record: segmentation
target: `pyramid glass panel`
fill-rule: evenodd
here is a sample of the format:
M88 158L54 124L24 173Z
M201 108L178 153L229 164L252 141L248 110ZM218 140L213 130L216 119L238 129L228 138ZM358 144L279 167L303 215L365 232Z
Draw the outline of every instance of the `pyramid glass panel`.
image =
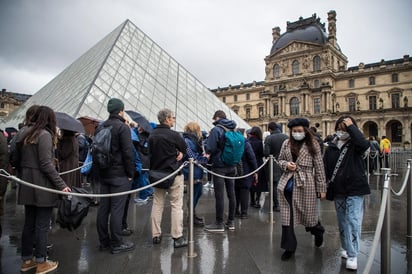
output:
M35 94L19 109L12 113L6 123L10 126L15 126L24 120L24 115L28 107L34 104L48 105L56 111L65 112L77 118L87 116L103 120L107 119L108 115L106 107L107 103L110 98L116 97L124 101L126 110L134 110L141 113L151 121L157 122L157 112L163 108L168 108L174 111L177 116L175 130L182 131L187 122L194 121L198 122L203 130L209 130L213 126L211 118L216 110L221 109L225 111L229 119L235 120L240 128L248 128L249 126L223 103L189 72L131 22L127 20L109 34L41 89Z

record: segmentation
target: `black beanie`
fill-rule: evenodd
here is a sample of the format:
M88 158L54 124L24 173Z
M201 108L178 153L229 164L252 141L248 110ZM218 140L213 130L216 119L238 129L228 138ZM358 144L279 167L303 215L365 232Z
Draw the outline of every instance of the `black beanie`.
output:
M109 100L107 107L108 112L112 114L112 113L117 114L121 111L125 110L124 109L124 104L121 100L116 98L113 98Z

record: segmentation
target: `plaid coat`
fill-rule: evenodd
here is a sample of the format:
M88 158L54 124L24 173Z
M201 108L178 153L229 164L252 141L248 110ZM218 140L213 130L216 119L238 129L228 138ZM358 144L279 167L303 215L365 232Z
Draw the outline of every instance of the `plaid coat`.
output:
M293 172L287 170L287 162L293 162L289 140L285 140L283 144L281 150L278 160L281 169L285 171L281 177L277 188L278 190L278 197L281 213L281 223L286 226L290 225L290 210L289 205L284 195L284 189L288 180L293 176L294 178L294 182L292 198L292 203L294 216L293 225L301 224L307 227L312 227L316 225L318 221L317 208L317 192L326 192L326 181L325 172L320 147L316 142L316 153L314 157L311 156L307 146L303 144L296 161L297 169Z

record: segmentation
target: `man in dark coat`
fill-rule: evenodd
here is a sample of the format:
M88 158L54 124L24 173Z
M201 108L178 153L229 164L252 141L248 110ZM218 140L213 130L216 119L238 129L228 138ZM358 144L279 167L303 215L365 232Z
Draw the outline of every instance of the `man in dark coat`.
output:
M109 119L105 121L102 125L98 127L95 133L96 134L105 127L112 126L111 133L111 145L112 167L105 169L100 169L101 194L118 193L130 190L132 181L135 171L133 146L129 126L125 124L124 113L124 105L122 101L116 98L113 98L108 101L107 109L110 114ZM100 244L100 249L105 250L110 248L113 254L134 250L135 246L134 243L127 242L123 242L121 235L122 225L122 218L127 197L127 195L101 198L99 209L97 215L97 228ZM109 231L109 220L110 222L110 234Z
M4 136L2 131L0 131L0 169L2 169L7 170L9 162L8 149L7 139ZM0 216L4 215L3 214L3 209L4 197L6 192L8 181L7 179L1 176L0 179ZM0 227L1 229L1 225L0 223Z
M213 180L215 196L216 210L216 219L215 223L205 226L205 230L211 232L224 232L225 226L230 230L235 230L234 219L236 202L235 198L234 179L225 179L219 176L213 176ZM223 176L234 177L236 173L235 165L231 166L226 165L221 159L221 155L224 147L225 129L234 130L236 127L236 122L232 120L228 120L225 113L221 110L215 112L213 118L215 127L211 131L206 143L206 153L210 155L210 161L212 165L212 171ZM229 201L228 221L224 224L224 190L226 186L226 191Z
M280 126L274 122L270 122L268 127L270 134L264 141L264 153L265 157L269 157L270 154L277 160L283 143L288 137L287 135L281 132ZM273 210L279 212L279 204L277 196L277 188L280 177L282 175L282 171L276 161L273 165L273 201L274 205L273 206Z
M171 129L174 125L176 119L173 112L169 109L161 109L158 114L159 123L149 136L150 169L152 170L161 171L168 173L172 173L178 169L187 147L185 142L181 135ZM183 174L179 173L174 179L173 183L169 189L154 187L154 195L151 216L153 244L160 244L162 235L161 228L161 224L166 192L168 193L171 206L171 235L174 240L174 248L178 248L187 246L187 242L183 235L183 203L184 183Z

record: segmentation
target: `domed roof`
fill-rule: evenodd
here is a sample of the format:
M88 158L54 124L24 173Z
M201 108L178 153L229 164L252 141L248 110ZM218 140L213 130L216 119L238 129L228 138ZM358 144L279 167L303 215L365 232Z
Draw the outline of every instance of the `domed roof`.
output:
M273 45L271 50L270 55L272 55L282 48L288 44L293 41L307 42L322 45L326 44L328 40L328 36L325 29L325 24L320 23L320 19L316 17L316 14L312 15L314 16L304 19L301 17L298 21L294 22L287 22L287 31L278 38Z

